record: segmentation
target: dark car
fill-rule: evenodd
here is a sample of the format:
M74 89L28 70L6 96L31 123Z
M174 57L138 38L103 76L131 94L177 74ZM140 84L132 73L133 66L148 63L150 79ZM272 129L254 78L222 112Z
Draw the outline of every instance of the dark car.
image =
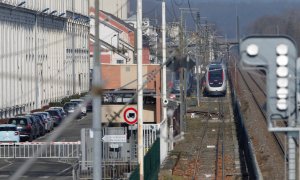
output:
M57 109L49 109L44 112L48 112L54 121L54 126L57 126L62 122L63 116L59 110Z
M64 119L67 115L68 114L64 111L63 107L50 107L49 110L54 109L55 109L59 110L63 117Z
M22 140L26 139L24 140L32 141L34 137L34 133L35 133L32 126L33 123L29 117L23 116L18 116L20 117L9 118L8 120L8 124L15 124L17 127L17 129L20 133L20 137Z
M29 117L32 123L31 125L32 127L31 126L33 133L33 139L37 138L39 135L39 130L38 125L36 121L35 117L34 117L29 114L22 114L15 116L18 117L23 117L21 116Z
M39 132L39 136L42 136L46 134L45 124L44 123L43 119L43 115L39 114L30 114L35 117L37 121Z
M49 131L53 130L54 124L54 122L51 117L49 113L44 111L40 112L34 112L34 114L39 114L43 116L43 122L45 126L46 132L51 132Z
M37 118L29 114L23 116L28 117L29 117L32 122L32 130L34 133L33 132L34 136L33 139L34 137L34 139L38 137L40 134L39 124L37 123L39 123L37 119L35 119Z

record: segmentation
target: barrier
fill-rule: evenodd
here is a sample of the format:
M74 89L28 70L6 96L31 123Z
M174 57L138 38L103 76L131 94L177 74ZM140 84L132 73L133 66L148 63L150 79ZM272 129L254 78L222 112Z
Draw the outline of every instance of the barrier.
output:
M75 158L79 158L81 141L76 142L31 142L9 143L0 143L0 158L31 158L35 156L36 154L37 158Z

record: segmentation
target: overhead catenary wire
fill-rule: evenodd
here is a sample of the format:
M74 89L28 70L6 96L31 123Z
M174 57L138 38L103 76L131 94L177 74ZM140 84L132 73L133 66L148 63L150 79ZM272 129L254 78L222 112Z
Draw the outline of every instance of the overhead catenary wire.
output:
M48 137L45 142L50 144L51 142L55 141L58 136L62 133L65 128L67 128L70 123L81 113L81 110L78 106L73 113L65 119L61 125L59 126L58 126L57 130ZM32 165L36 160L39 154L40 154L46 150L47 146L45 146L40 149L37 150L34 154L34 156L26 161L25 162L11 177L10 180L16 180L20 178ZM153 74L156 74L160 72L162 67L172 61L173 61L173 56L175 53L174 51L172 55L164 64L161 64L160 68L156 70ZM90 102L92 100L92 96L87 96L84 100L82 104L84 106L86 106L88 102ZM114 119L118 116L116 115L119 114L128 106L130 101L129 101L122 107L120 111L119 111L115 114ZM137 91L131 99L133 99L137 97L137 93L141 90L139 88ZM148 82L150 80L147 80L143 82L143 84L142 88L144 88Z

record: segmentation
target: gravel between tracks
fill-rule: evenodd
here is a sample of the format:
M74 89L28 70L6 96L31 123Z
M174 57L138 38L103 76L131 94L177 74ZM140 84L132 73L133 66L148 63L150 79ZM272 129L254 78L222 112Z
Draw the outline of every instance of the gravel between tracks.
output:
M222 121L218 119L219 109L219 105L218 98L204 97L206 98L201 98L201 107L190 107L188 110L202 113L197 114L195 118L190 118L190 114L187 114L187 130L184 136L184 140L176 143L173 151L171 151L160 171L159 179L169 179L173 180L180 179L195 179L199 180L206 179L222 179L222 164L218 164L218 171L216 168L216 162L217 155L216 155L218 128L222 122ZM224 119L225 123L224 130L224 153L225 151L224 159L225 175L224 179L242 179L240 169L238 143L236 137L235 125L231 107L230 93L227 93L226 97L224 97ZM219 157L218 163L222 162L219 154ZM218 175L216 178L216 171ZM208 118L208 124L206 121ZM219 150L221 147L219 144ZM203 113L204 112L210 112L208 113Z

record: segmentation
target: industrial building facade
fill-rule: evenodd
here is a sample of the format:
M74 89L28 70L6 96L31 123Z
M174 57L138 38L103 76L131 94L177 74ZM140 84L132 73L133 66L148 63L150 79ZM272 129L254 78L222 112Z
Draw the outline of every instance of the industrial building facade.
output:
M64 97L89 91L89 72L90 68L88 44L89 36L88 0L0 0L0 87L0 119L10 117L20 113L27 112L49 104L49 102L58 101Z

